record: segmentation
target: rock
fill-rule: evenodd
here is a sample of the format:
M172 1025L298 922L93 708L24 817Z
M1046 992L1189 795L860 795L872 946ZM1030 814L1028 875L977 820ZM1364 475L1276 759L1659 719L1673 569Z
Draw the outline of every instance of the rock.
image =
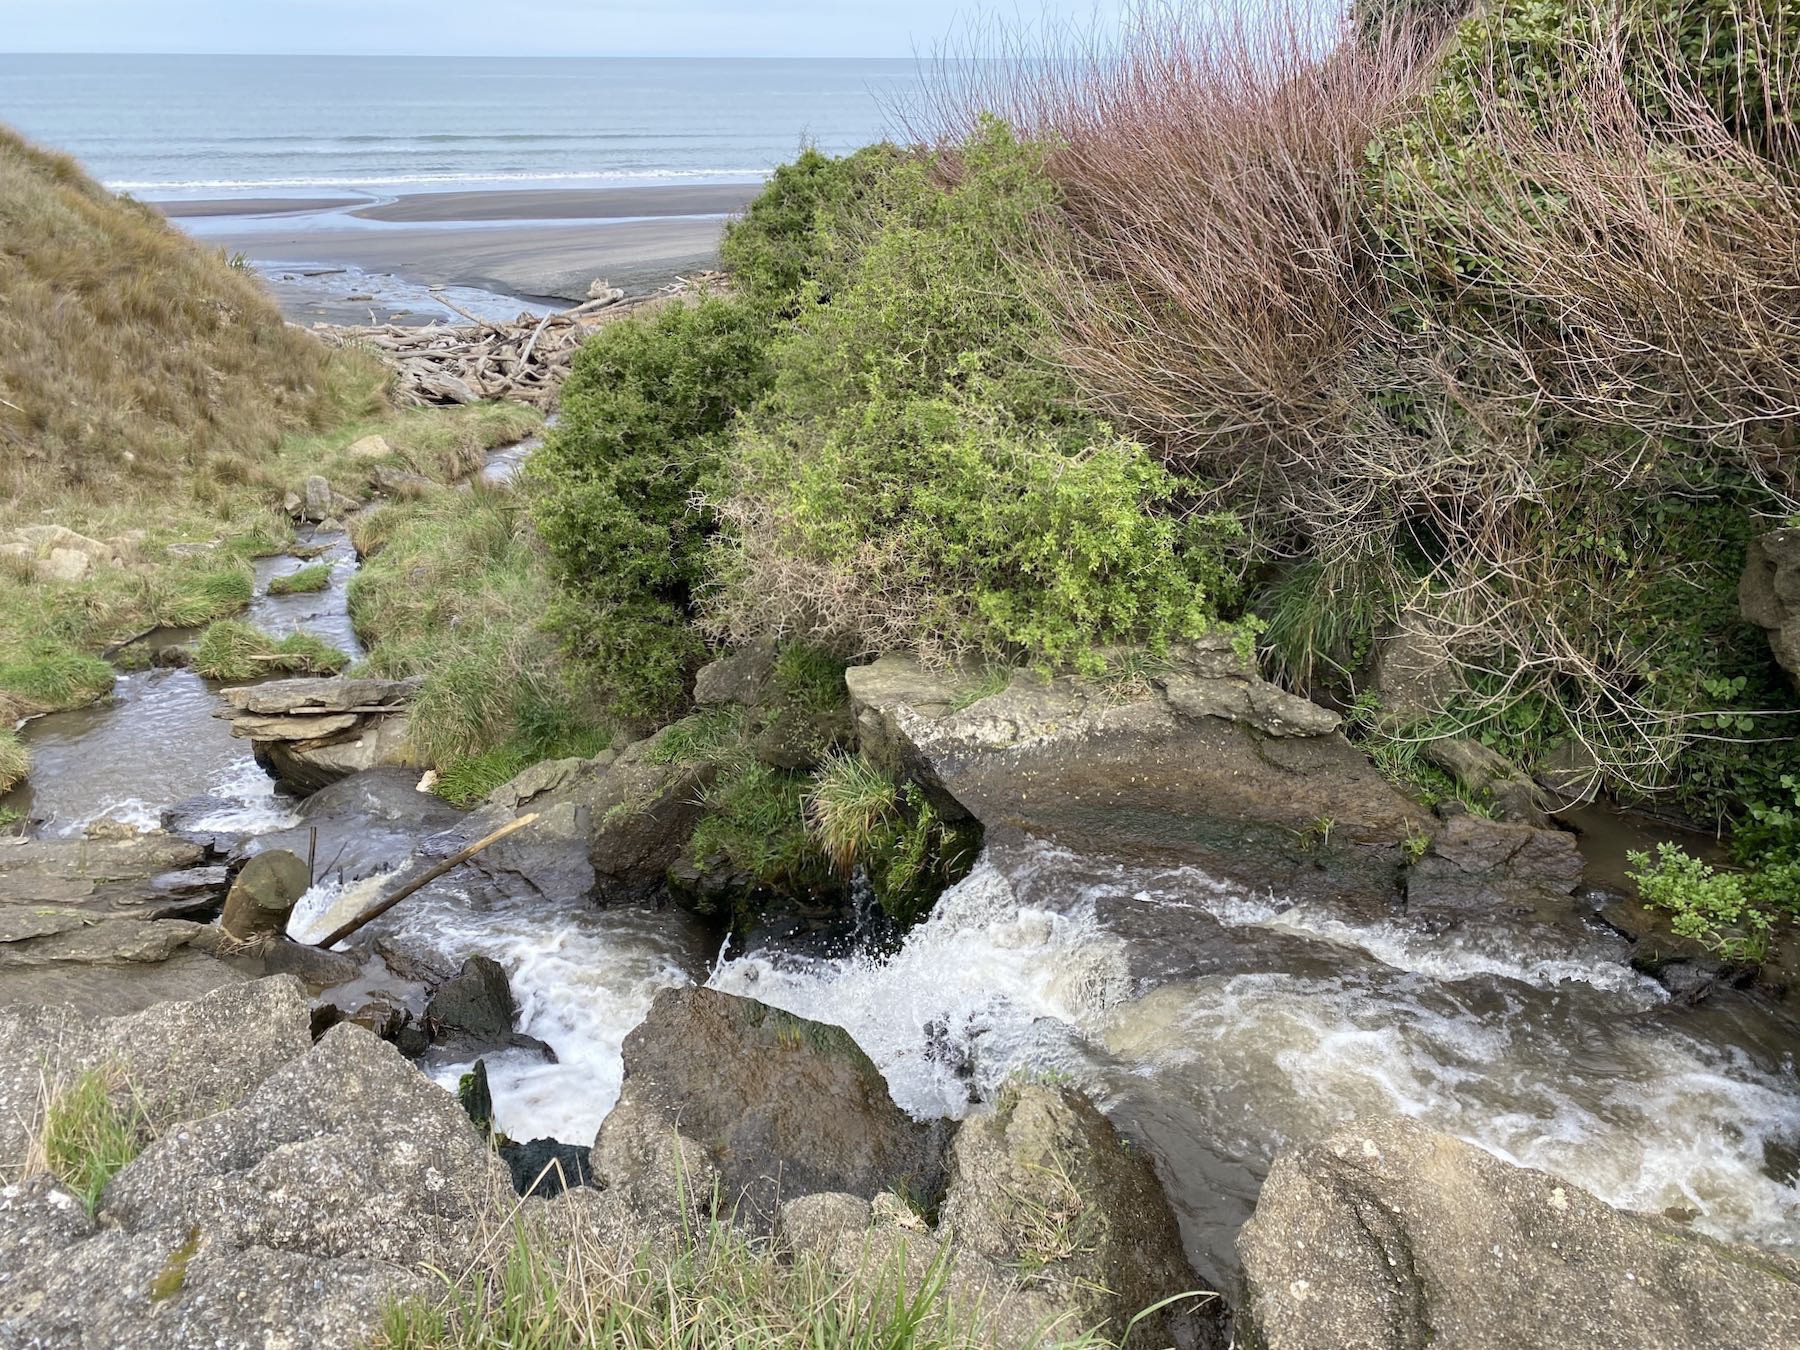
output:
M589 897L595 890L595 870L590 857L591 817L587 809L570 802L540 801L532 807L539 817L534 824L491 845L469 861L461 874L465 885L474 882L478 899L546 897L555 901ZM509 823L517 812L492 805L470 814L451 832L431 842L431 853L441 856L466 846Z
M871 1197L897 1187L930 1200L942 1187L941 1145L937 1129L916 1123L893 1103L880 1071L843 1029L792 1016L757 1002L704 988L687 987L660 992L644 1022L624 1042L624 1079L619 1106L603 1123L594 1146L594 1169L610 1185L618 1180L617 1160L643 1150L645 1136L678 1129L682 1140L701 1148L718 1176L721 1207L752 1228L769 1231L778 1199L827 1190Z
M1408 913L1428 910L1488 910L1506 906L1528 905L1541 893L1561 899L1572 894L1581 881L1583 866L1577 836L1570 832L1491 820L1468 813L1452 816L1435 835L1425 855L1409 871L1406 882Z
M384 465L373 471L372 480L377 490L389 496L407 500L415 500L431 493L438 486L431 479L416 473Z
M86 577L91 567L91 560L85 553L71 549L58 547L51 550L35 564L37 579L44 582L65 584L79 581Z
M825 712L785 703L776 708L756 734L752 743L755 754L762 763L792 772L804 772L818 767L831 751L853 742L855 728L847 707L842 706Z
M736 650L701 668L695 677L694 702L700 705L736 704L749 708L761 707L772 693L777 659L777 648L774 639L762 638Z
M520 1195L548 1198L558 1195L569 1188L592 1185L589 1148L565 1143L550 1138L541 1138L522 1143L503 1143L498 1146L498 1154L510 1171L514 1190Z
M90 1068L109 1066L134 1086L150 1119L168 1125L210 1112L243 1096L283 1064L305 1053L311 1045L309 1009L303 988L289 977L230 984L191 1002L176 1002L121 1017L97 1017L68 1006L0 1009L0 1165L23 1156L35 1134L42 1107L45 1083L66 1085Z
M129 1230L202 1226L210 1236L240 1250L259 1247L317 1258L363 1258L410 1266L426 1261L449 1270L464 1264L481 1238L474 1224L493 1197L510 1193L509 1176L451 1096L424 1078L391 1047L357 1026L340 1023L304 1054L279 1068L233 1106L163 1135L115 1177L102 1197L101 1219Z
M1800 684L1800 527L1788 527L1752 539L1747 554L1745 571L1740 581L1739 600L1741 616L1767 631L1771 649L1778 664Z
M253 740L312 741L324 739L357 727L363 719L357 714L342 713L305 716L272 716L238 715L231 718L230 732L233 737Z
M1422 747L1425 757L1454 778L1468 791L1488 798L1501 819L1539 826L1547 823L1539 792L1528 776L1509 759L1470 737L1448 737L1426 742Z
M1245 1268L1246 1301L1239 1311L1257 1345L1272 1350L1310 1350L1323 1346L1402 1350L1429 1345L1485 1350L1562 1346L1711 1350L1722 1345L1800 1345L1800 1266L1784 1257L1714 1242L1664 1220L1614 1211L1585 1191L1541 1172L1513 1166L1467 1144L1402 1119L1363 1122L1320 1146L1289 1150L1277 1158L1238 1244Z
M312 792L350 775L381 767L416 767L405 709L418 688L419 681L339 677L282 680L221 691L225 708L216 714L231 721L233 734L250 738L255 759L274 778L300 793Z
M589 764L603 770L616 757L611 751L607 751L593 761L569 758L542 761L530 766L489 794L487 800L490 804L516 812L541 796L565 786Z
M1536 781L1554 798L1557 810L1596 801L1604 781L1600 764L1593 752L1580 742L1569 740L1554 746L1537 766Z
M382 459L392 457L395 452L382 435L374 434L356 440L348 446L347 452L351 458L365 460Z
M1377 641L1370 686L1378 696L1384 717L1397 728L1442 714L1462 685L1460 672L1454 663L1443 624L1424 611L1410 608L1402 613L1388 633Z
M478 955L466 959L457 974L434 993L426 1008L426 1019L445 1028L469 1033L474 1036L504 1041L512 1034L517 1011L504 968L490 958Z
M282 505L283 512L290 517L300 518L305 502L301 495L289 489L283 496Z
M543 791L532 802L532 809L543 811L563 803L577 808L584 823L596 897L604 904L635 904L664 898L668 868L682 855L703 811L698 799L717 774L712 763L661 763L656 757L667 731L631 745L615 756L609 751L569 773L556 787Z
M303 519L314 522L323 521L333 514L335 494L328 480L322 476L315 475L308 478L304 483L301 515Z
M1166 1298L1196 1289L1198 1283L1184 1256L1179 1229L1147 1155L1128 1148L1109 1121L1086 1097L1069 1089L1009 1083L992 1113L969 1116L958 1131L949 1156L949 1185L939 1222L960 1250L1024 1273L1027 1282L1069 1309L1074 1328L1102 1328L1117 1337L1136 1314ZM1188 1307L1144 1319L1136 1333L1140 1344L1160 1346L1221 1343L1217 1299L1202 1308Z
M221 920L221 928L233 938L243 942L285 934L288 918L295 905L312 883L306 861L286 850L274 849L254 855L239 873L229 892Z
M946 815L973 814L987 829L1015 829L1084 849L1136 853L1196 863L1233 879L1299 893L1321 884L1392 894L1403 840L1425 831L1426 813L1394 789L1335 729L1336 716L1254 677L1224 636L1176 652L1171 668L1134 695L1065 676L1052 680L1017 671L1003 690L960 706L980 691L972 680L926 669L911 658L891 656L845 672L863 748L896 773L917 781Z
M346 527L343 521L334 516L328 516L317 524L314 532L319 535L332 535L346 533Z

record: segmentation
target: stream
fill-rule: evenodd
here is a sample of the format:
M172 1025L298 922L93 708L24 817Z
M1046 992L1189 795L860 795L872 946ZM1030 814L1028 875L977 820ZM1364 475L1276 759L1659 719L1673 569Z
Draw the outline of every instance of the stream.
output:
M821 955L772 943L724 957L677 911L599 910L579 897L500 897L452 875L395 909L371 930L394 947L451 965L482 952L509 970L523 1031L555 1048L557 1063L523 1049L487 1057L499 1128L511 1136L588 1142L619 1093L621 1043L661 988L696 980L848 1028L883 1069L898 1103L919 1115L963 1115L1016 1072L1063 1076L1087 1088L1157 1163L1200 1277L1231 1287L1237 1268L1231 1245L1274 1153L1371 1112L1398 1112L1589 1188L1616 1206L1667 1213L1719 1237L1787 1248L1800 1236L1800 1104L1794 1019L1752 995L1723 989L1697 1008L1678 1005L1604 946L1575 951L1504 923L1454 940L1223 884L1193 869L1145 867L1086 857L1028 839L992 839L977 867L892 954ZM294 846L310 808L277 792L215 712L217 687L179 668L121 675L113 698L86 709L36 719L21 732L37 763L29 787L5 798L46 835L73 835L103 816L155 827L172 807L180 829L246 850ZM409 827L353 814L354 857L333 859L294 914L294 936L318 935L368 903L416 842ZM250 622L280 633L305 628L357 654L344 600L356 559L342 535L319 537L334 571L326 592L269 598L267 580L304 564L297 556L262 562ZM376 991L416 1006L422 991L371 966L368 979L332 999ZM530 447L498 451L485 477L503 483ZM451 1086L464 1064L433 1064L433 1077Z

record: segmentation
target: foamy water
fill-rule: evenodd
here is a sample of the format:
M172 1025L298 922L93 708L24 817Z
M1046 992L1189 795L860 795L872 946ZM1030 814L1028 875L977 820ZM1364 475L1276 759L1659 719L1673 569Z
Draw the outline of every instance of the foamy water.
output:
M823 961L764 955L731 960L714 974L713 985L848 1028L881 1066L899 1103L918 1115L965 1113L971 1084L985 1097L1012 1071L1061 1070L1144 1120L1183 1216L1217 1214L1223 1191L1235 1188L1236 1220L1194 1224L1189 1240L1204 1274L1230 1265L1230 1236L1254 1199L1253 1183L1282 1145L1320 1139L1363 1114L1404 1114L1526 1165L1550 1171L1626 1208L1680 1211L1712 1235L1775 1245L1792 1243L1800 1220L1800 1189L1766 1171L1766 1151L1800 1140L1800 1103L1791 1058L1771 1067L1764 1047L1700 1039L1659 1020L1660 993L1617 963L1449 944L1432 956L1427 939L1385 922L1364 927L1274 905L1188 871L1144 877L1037 846L988 856L889 960ZM1128 971L1130 907L1174 904L1273 935L1303 934L1347 952L1342 971L1322 975L1251 969L1140 989ZM1114 902L1103 925L1095 905L1102 895ZM1207 942L1206 921L1197 919L1192 942Z

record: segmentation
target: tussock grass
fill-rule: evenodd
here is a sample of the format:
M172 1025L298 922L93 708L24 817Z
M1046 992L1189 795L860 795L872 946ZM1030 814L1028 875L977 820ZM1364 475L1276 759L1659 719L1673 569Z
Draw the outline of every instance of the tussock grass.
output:
M316 563L299 569L292 573L272 578L268 585L268 594L272 596L322 592L329 587L332 569L330 563Z
M834 752L822 768L806 801L808 818L822 846L840 872L848 873L870 850L878 834L897 817L900 793L893 779L861 755Z
M251 680L273 675L330 675L341 671L349 657L311 633L299 632L277 639L249 624L234 620L224 620L210 625L197 643L193 664L194 672L212 680Z
M29 753L11 727L0 727L0 793L5 792L28 774L31 762Z
M50 491L150 493L201 475L222 480L243 476L292 429L322 427L379 407L387 376L370 354L332 351L288 324L254 279L170 226L151 208L110 195L67 158L39 151L8 130L0 129L0 420L0 498L35 500Z
M103 1068L86 1072L51 1099L45 1111L40 1147L45 1166L82 1200L90 1215L96 1210L103 1191L114 1175L137 1156L148 1138L147 1121L129 1089Z

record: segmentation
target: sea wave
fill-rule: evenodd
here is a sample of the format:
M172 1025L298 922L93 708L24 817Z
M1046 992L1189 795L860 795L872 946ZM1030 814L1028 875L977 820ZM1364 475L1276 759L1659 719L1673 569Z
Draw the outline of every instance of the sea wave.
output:
M764 180L773 170L773 165L753 168L647 169L566 172L525 172L510 174L478 174L454 173L402 175L268 178L260 179L110 180L105 185L114 192L214 190L233 191L303 188L307 189L399 187L432 184L439 185L478 186L494 184L673 181L713 181L721 183Z

